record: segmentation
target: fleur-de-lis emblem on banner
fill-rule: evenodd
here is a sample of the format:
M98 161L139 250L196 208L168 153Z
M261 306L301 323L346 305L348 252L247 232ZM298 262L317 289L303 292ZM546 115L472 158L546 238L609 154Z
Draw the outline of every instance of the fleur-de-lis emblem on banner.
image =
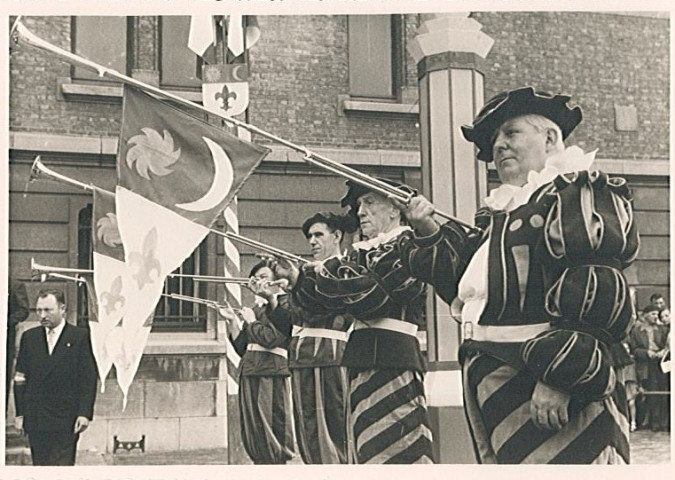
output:
M126 299L121 293L122 287L122 280L121 276L117 276L112 283L109 291L104 291L100 296L99 303L105 310L108 315L124 306Z
M161 270L161 265L159 261L155 256L158 240L157 228L153 227L144 238L142 252L131 252L129 255L129 264L137 270L132 274L132 278L137 282L138 289L141 290L147 284L154 283L159 277ZM152 273L156 272L153 279Z

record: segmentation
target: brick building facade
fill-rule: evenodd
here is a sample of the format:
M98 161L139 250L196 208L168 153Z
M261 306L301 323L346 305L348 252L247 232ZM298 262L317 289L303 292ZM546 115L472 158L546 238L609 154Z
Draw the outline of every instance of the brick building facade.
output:
M584 111L584 121L569 140L587 150L597 149L598 166L609 173L625 175L634 186L636 217L643 237L639 260L626 272L641 307L654 290L669 295L669 19L661 14L636 15L584 12L479 12L471 15L496 42L486 59L485 99L502 90L530 84L549 91L570 93ZM258 16L262 37L250 51L250 103L247 121L269 132L368 173L402 180L418 188L421 184L416 65L405 48L423 21L423 15L410 14L359 18L340 15ZM31 301L42 284L30 281L30 257L45 265L80 268L88 262L86 218L91 198L88 192L44 180L25 186L35 155L61 174L111 190L116 180L114 167L121 116L121 87L77 71L59 59L27 46L14 48L10 59L9 274L27 283ZM145 432L150 449L165 450L223 446L227 443L225 348L223 331L212 311L195 309L199 323L159 322L151 337L125 412L119 412L120 396L113 379L97 402L97 418L80 445L110 451L113 433L133 438ZM320 210L337 210L344 181L303 162L300 154L255 136L252 140L269 146L273 151L240 192L238 210L242 235L306 256L307 249L299 227L303 219ZM109 61L130 75L200 102L199 80L188 73L185 79L162 67L186 56L187 17L119 17L107 20L126 37L117 50L99 51L86 42L97 30L82 19L63 17L26 17L23 24L42 39L67 50L104 56L117 52ZM222 275L224 251L221 239L208 237L200 251L195 273ZM70 306L69 321L76 322L84 291L73 284L50 280L67 291ZM252 249L242 248L242 272L246 273L255 260ZM215 300L223 296L222 286L210 284L200 293ZM389 50L380 48L382 38L389 38ZM493 185L497 176L490 170L488 178Z

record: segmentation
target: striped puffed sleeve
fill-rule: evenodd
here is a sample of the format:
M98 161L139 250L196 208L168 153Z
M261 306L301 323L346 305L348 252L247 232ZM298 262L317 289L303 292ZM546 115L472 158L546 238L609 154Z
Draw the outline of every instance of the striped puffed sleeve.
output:
M593 399L603 398L613 391L615 376L607 345L624 340L633 323L635 315L626 280L622 272L635 259L639 246L639 239L634 220L630 192L624 179L608 177L605 173L583 171L555 178L552 194L556 197L545 224L543 261L552 265L551 271L556 272L547 288L546 309L555 319L556 328L524 343L521 350L522 358L527 367L542 381L562 390L583 395Z
M560 276L548 290L546 302L548 311L564 323L574 327L587 329L601 340L609 343L623 340L631 327L635 316L627 282L622 271L635 260L639 247L639 238L633 214L631 194L625 180L621 178L610 178L606 173L582 171L572 175L558 177L555 181L557 199L549 213L545 227L545 238L548 254L559 264L565 267Z
M410 273L414 277L433 286L436 292L446 303L450 304L456 296L459 281L474 250L476 241L468 236L465 230L452 220L440 226L437 232L429 236L423 237L418 237L409 232L399 240L402 263Z
M564 329L546 332L531 340L525 342L521 350L521 355L525 364L537 379L560 390L592 400L599 400L605 398L613 392L616 380L615 372L611 364L608 349L604 348L596 338L586 333Z

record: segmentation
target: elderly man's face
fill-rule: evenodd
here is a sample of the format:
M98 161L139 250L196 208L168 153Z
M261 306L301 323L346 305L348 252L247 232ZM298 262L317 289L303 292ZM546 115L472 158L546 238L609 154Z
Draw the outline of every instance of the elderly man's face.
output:
M547 137L545 132L541 132L521 117L516 117L503 123L495 133L493 144L493 160L500 179L502 183L521 186L527 182L528 171L541 171L544 167L545 161L548 153L547 148Z
M400 213L386 197L375 193L370 192L360 196L357 200L358 209L357 213L362 234L369 239L373 238L382 233L386 233L399 224L400 218Z

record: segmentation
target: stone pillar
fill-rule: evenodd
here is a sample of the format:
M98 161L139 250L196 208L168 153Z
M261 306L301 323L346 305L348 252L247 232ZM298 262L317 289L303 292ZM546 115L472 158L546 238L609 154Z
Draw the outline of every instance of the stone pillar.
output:
M487 175L485 164L476 160L473 144L466 141L461 132L461 125L470 124L484 102L483 67L484 60L494 41L481 31L482 26L466 13L452 13L425 17L417 35L407 47L418 65L422 174L423 193L440 209L472 224L474 214L487 189ZM457 350L461 341L459 325L450 315L450 308L437 296L430 294L427 303L427 321L429 368L425 383L434 438L435 457L438 463L476 463L463 410L461 376Z

